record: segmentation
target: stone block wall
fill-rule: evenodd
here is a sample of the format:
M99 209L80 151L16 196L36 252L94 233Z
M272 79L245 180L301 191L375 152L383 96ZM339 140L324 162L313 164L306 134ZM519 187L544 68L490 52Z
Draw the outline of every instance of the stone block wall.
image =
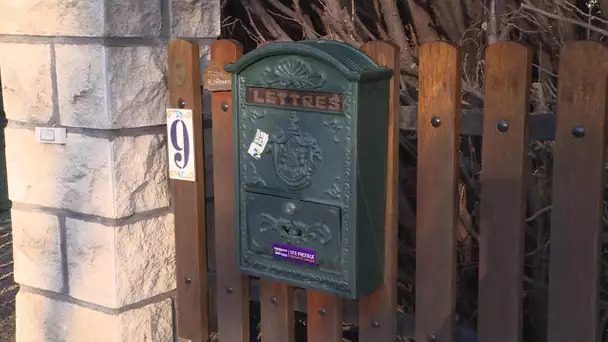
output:
M167 75L167 45L171 39L184 38L199 41L203 55L219 32L220 0L1 0L0 5L0 72L7 115L6 144L9 196L13 203L15 277L21 288L17 298L17 342L57 341L173 341L175 272L174 233L167 171L164 109L168 106ZM66 145L39 144L33 129L38 126L66 127L68 133Z

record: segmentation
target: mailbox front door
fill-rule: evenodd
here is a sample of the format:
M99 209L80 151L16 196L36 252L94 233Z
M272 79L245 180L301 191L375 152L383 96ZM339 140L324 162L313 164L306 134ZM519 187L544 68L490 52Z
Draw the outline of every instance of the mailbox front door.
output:
M317 267L325 271L339 274L341 258L340 247L341 238L340 221L340 208L334 206L321 204L276 196L271 196L247 191L246 198L246 213L248 232L249 253L253 253L270 258L276 258L310 267Z

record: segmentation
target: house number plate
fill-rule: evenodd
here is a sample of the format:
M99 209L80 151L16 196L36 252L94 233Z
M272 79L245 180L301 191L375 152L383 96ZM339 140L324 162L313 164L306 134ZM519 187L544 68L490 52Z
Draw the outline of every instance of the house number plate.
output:
M167 109L167 126L168 148L169 174L171 179L175 179L189 181L196 181L195 164L195 153L193 127L193 114L192 110L186 109Z

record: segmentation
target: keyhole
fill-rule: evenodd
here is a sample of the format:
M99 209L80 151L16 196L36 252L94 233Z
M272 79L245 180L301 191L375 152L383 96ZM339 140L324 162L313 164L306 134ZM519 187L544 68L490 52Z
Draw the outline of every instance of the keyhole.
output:
M286 204L285 210L287 214L292 215L294 214L296 209L296 205L293 203L290 202Z

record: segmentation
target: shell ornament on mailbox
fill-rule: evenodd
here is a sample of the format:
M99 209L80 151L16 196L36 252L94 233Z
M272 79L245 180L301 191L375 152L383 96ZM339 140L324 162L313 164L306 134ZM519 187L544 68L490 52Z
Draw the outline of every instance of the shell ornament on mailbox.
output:
M272 43L252 51L225 68L233 74L233 114L235 126L235 165L238 260L240 269L248 274L291 284L295 286L327 292L353 299L369 294L383 283L386 159L389 101L389 83L392 71L378 65L362 52L348 45L334 41L316 40L310 41Z

